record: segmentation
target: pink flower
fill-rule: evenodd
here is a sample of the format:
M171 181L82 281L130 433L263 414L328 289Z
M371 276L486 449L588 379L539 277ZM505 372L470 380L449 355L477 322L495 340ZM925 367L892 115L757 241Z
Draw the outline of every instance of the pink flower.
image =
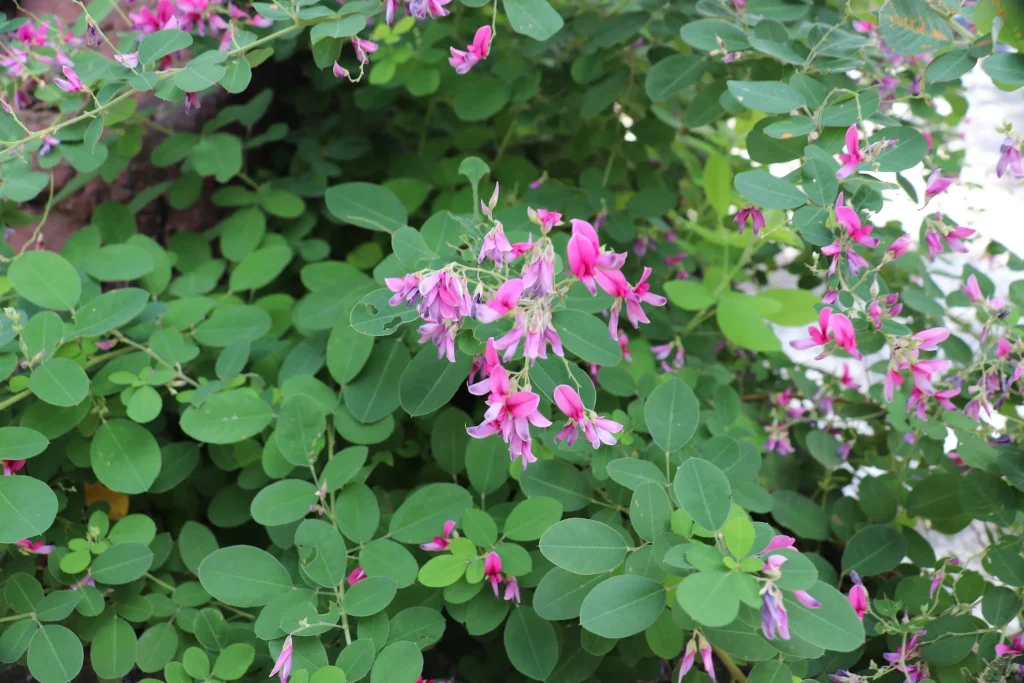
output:
M918 348L925 350L930 350L935 348L949 337L950 331L943 327L937 327L926 329L914 334L912 338L918 342Z
M288 634L280 653L275 661L274 667L270 674L271 677L277 674L281 683L287 683L291 672L293 651L292 636Z
M465 74L480 61L486 59L488 55L492 38L491 26L483 25L476 31L473 42L468 46L466 51L459 50L454 47L450 48L451 56L448 63L455 68L457 74Z
M456 526L456 521L450 520L445 522L443 529L443 536L435 536L431 542L425 543L420 545L421 549L430 552L438 552L446 550L449 546L449 539Z
M859 388L860 384L854 381L848 365L844 363L843 368L843 373L840 382L843 387L848 389L855 390Z
M186 114L190 113L192 108L199 110L201 106L200 102L195 92L186 92L185 95L184 106Z
M944 569L939 569L933 576L931 583L930 582L929 598L933 599L938 589L941 585L944 579Z
M667 298L650 292L650 285L646 282L653 270L649 267L644 267L640 280L637 283L624 298L626 302L627 317L635 329L642 323L648 323L649 320L640 303L645 303L657 307L664 306L667 302ZM611 324L613 318L618 317L613 315L610 319L609 329L611 338L616 340L618 327L617 318L614 325Z
M418 275L414 274L409 274L400 278L385 278L385 285L395 294L389 300L390 306L397 306L404 300L407 305L411 305L420 297L419 287L420 279Z
M1020 151L1016 145L1016 141L1012 138L1006 137L1002 143L1000 149L1000 157L997 164L996 171L997 177L1001 178L1008 169L1013 175L1019 178L1024 176L1024 165Z
M733 220L738 226L738 233L742 234L746 226L749 218L754 234L758 236L760 232L765 226L765 221L762 212L756 207L752 206L748 206L740 210Z
M434 322L428 321L419 327L418 331L421 335L419 343L424 344L429 341L435 345L438 350L438 359L445 357L451 362L455 363L455 340L458 330L458 324L451 321Z
M853 241L872 248L878 245L879 239L870 235L873 229L871 224L863 225L856 211L844 204L844 195L840 192L835 204L835 216L838 224L844 227L847 233Z
M797 600L806 607L815 609L820 607L821 603L804 590L794 590L793 593Z
M2 464L4 476L12 476L23 468L26 464L26 460L22 459L20 460L4 460L0 461Z
M981 290L979 284L975 275L971 274L968 278L966 284L961 287L961 290L971 301L976 303L984 301L984 295Z
M947 458L951 460L953 464L959 467L964 468L968 466L957 451L950 451L945 454Z
M933 229L929 229L925 236L930 260L934 261L937 254L941 253L945 250L940 234Z
M353 586L364 579L368 578L366 572L362 568L357 566L347 577L347 583L351 586Z
M619 433L623 428L621 424L612 420L600 417L591 411L586 410L577 392L567 385L558 385L554 391L554 399L557 406L569 419L564 428L556 435L555 440L565 439L568 445L573 445L578 437L578 429L582 429L585 437L596 450L602 443L613 446L617 441L613 434Z
M995 356L1001 358L1010 354L1012 350L1012 344L1005 338L1000 338L997 342Z
M886 255L893 260L898 258L907 253L911 245L911 240L909 235L904 234L893 242L887 250Z
M771 539L765 549L758 553L758 556L762 556L774 550L783 549L795 549L795 544L796 538L784 535L774 535Z
M478 356L479 368L484 379L476 383L472 383L472 373L469 388L470 393L478 396L492 393L492 377L496 377L495 389L500 396L508 393L508 375L501 366L494 340L493 338L488 338L482 358ZM502 368L500 373L495 372L495 368Z
M127 68L134 69L139 65L139 58L137 50L136 52L114 55L114 60Z
M479 425L467 428L467 433L474 438L483 438L500 433L503 439L509 446L510 459L514 461L521 458L521 464L524 470L529 463L537 461L531 450L530 424L544 429L553 423L538 412L539 396L529 391L521 391L512 393L507 371L501 365L495 365L490 371L488 388L490 392L487 401L489 408L484 416L484 421ZM471 390L478 389L478 385L474 385Z
M520 604L521 600L519 585L517 579L513 577L508 577L503 598L505 601L514 600L516 604Z
M808 327L809 337L792 341L789 344L794 348L802 350L825 345L831 341L835 341L836 345L849 353L856 358L861 358L860 354L856 347L856 337L851 321L843 314L832 314L831 307L825 307L819 314L818 329L812 325Z
M157 9L155 15L149 7L141 7L138 12L132 12L127 15L132 23L132 28L145 34L165 29L178 28L178 22L174 15L174 6L171 0L158 0Z
M549 241L544 247L533 248L532 246L527 250L531 254L521 273L524 284L524 292L532 298L541 298L554 292L554 271L555 253ZM519 256L522 252L518 249L523 243L513 245L513 259Z
M875 30L876 26L875 24L869 21L861 20L854 20L852 23L854 30L860 33L870 33Z
M543 234L547 234L554 227L562 224L562 214L557 212L550 211L543 209L534 210L532 207L528 207L528 217L534 223L540 226Z
M481 249L478 256L478 263L482 263L485 258L491 258L495 263L500 265L509 262L514 258L513 253L513 247L505 235L502 224L498 223L493 229L486 234L482 242Z
M613 252L602 252L598 236L595 227L584 220L572 219L572 236L566 246L570 269L592 295L596 295L596 284L600 284L603 289L613 296L625 280L618 271L625 262L625 254L617 254ZM611 280L615 273L619 275L620 281Z
M47 545L42 541L37 541L33 542L27 539L25 539L15 543L16 546L20 547L29 553L43 555L49 555L55 549L55 545Z
M429 15L432 19L449 15L449 11L444 9L445 5L449 4L451 0L411 0L410 7L410 14L418 19L423 20Z
M466 285L459 277L448 270L444 269L425 276L419 281L418 288L422 299L418 306L421 317L426 321L435 322L450 321L458 324L462 318L472 315L473 303Z
M703 668L712 681L716 681L711 645L707 641L702 634L698 633L698 647L702 660Z
M774 640L777 636L784 640L790 640L790 635L788 624L788 614L784 605L782 593L771 583L769 587L773 589L764 593L761 613L762 619L762 630L765 637L769 640Z
M369 54L375 53L379 49L379 45L374 42L356 37L352 37L352 42L354 48L355 48L357 59L363 64L369 63Z
M1009 656L1014 657L1024 654L1024 632L1017 634L1012 640L1010 646L999 644L995 645L995 654L1000 657Z
M868 306L867 312L877 330L880 330L882 325L881 318L882 309L877 299Z
M684 654L681 660L677 683L681 683L685 675L692 669L695 659L697 649L696 646L695 638L691 638L685 647Z
M954 251L961 253L968 253L968 249L961 240L971 237L977 232L975 230L960 226L946 233L945 238L947 245Z
M39 27L35 27L31 22L21 25L15 34L17 39L21 41L27 46L32 46L39 47L46 44L49 27L49 22L40 22Z
M52 79L54 83L59 88L67 92L80 92L85 90L85 87L74 70L68 66L63 66L63 73L67 79L57 78Z
M349 75L349 71L345 68L340 65L336 60L333 65L332 70L333 75L337 78L347 78Z
M836 172L836 179L843 179L855 172L860 163L864 161L866 157L860 147L860 143L859 132L855 123L849 127L846 133L846 146L847 154L840 153L839 158L843 165L840 170Z
M860 621L864 621L864 616L867 612L867 590L861 582L859 576L856 571L850 571L850 578L853 579L853 586L846 598L850 601L850 605L856 613Z
M385 15L386 23L389 27L393 24L395 12L398 6L398 0L385 0Z
M954 182L954 178L941 177L939 169L934 169L928 179L925 192L926 199L929 199L942 193Z
M92 577L87 575L73 585L68 588L73 591L78 590L82 587L85 586L95 587L95 581Z
M484 305L476 307L476 318L483 323L493 322L513 311L517 306L522 293L524 284L522 279L515 278L508 280L500 286L494 298Z
M501 574L502 570L502 562L500 557L496 552L492 551L486 556L484 568L485 576L492 586L495 597L499 597L499 592L498 587L503 579Z
M825 294L822 299L822 303L831 305L837 301L838 297L838 290L828 290Z

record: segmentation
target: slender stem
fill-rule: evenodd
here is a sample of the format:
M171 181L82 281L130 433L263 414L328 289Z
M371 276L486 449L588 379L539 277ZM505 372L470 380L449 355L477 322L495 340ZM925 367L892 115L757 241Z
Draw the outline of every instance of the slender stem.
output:
M20 614L7 617L0 618L0 623L9 622L26 618L34 617L34 613L27 613L25 614Z
M0 403L0 411L1 411L13 405L31 394L30 390L26 389L16 394L1 402Z
M348 618L348 614L342 606L345 592L345 580L342 580L336 588L337 600L338 604L341 609L342 623L342 628L344 632L346 643L346 645L351 645L352 641L351 633Z
M152 574L147 572L143 575L155 583L159 586L169 591L174 592L176 587L163 581Z
M23 253L37 240L41 233L43 227L48 219L53 202L54 188L54 176L51 172L49 176L49 196L42 215L31 236L23 245L18 255Z
M183 380L195 388L199 388L199 383L184 374L181 370L164 359L147 346L138 343L130 339L124 335L118 330L113 330L112 334L120 341L125 344L145 353L161 364L175 372L175 377Z
M219 601L214 601L214 604L221 608L226 610L236 615L253 621L256 617L249 613L243 611Z
M739 683L746 683L747 679L743 673L738 667L729 655L716 646L712 645L712 649L725 666L733 680Z

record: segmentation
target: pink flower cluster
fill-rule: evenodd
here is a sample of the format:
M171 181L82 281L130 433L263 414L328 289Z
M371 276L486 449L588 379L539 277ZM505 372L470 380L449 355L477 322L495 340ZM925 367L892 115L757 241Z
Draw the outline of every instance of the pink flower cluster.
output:
M812 326L807 327L810 337L791 341L790 345L794 348L802 350L818 346L826 346L831 342L835 342L835 348L841 348L854 357L858 359L862 357L856 346L856 335L850 320L845 314L833 314L831 307L824 307L819 314L818 327ZM831 350L827 348L815 358L819 360L830 355Z
M472 315L474 305L466 285L451 269L447 268L423 274L411 274L398 278L386 278L385 284L394 294L389 301L390 305L397 306L404 301L409 306L416 304L424 324L420 326L421 344L431 340L438 349L438 358L447 357L451 362L455 362L455 339L463 318Z
M923 350L933 350L950 335L949 329L940 327L927 329L914 334L908 339L899 339L894 343L884 385L884 394L887 401L891 402L896 388L901 387L904 382L903 370L909 370L918 397L911 397L915 402L924 400L924 396L934 396L942 402L959 393L959 388L954 393L939 397L933 385L935 376L949 369L951 362L943 360L920 360L919 352Z

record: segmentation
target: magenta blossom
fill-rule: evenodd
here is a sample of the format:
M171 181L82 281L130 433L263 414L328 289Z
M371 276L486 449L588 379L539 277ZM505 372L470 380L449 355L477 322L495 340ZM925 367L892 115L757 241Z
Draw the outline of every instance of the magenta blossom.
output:
M449 539L456 526L456 522L452 520L445 521L443 529L443 536L435 536L432 541L420 545L421 549L430 552L438 552L446 550L449 546Z
M428 16L432 18L444 17L449 15L449 11L443 8L451 2L450 0L411 0L409 10L411 15L420 20L424 19Z
M387 25L390 26L393 24L395 13L398 7L398 0L385 0L385 20Z
M904 234L895 240L886 251L886 258L890 260L895 260L908 252L911 245L911 239L909 235Z
M86 90L85 86L83 85L76 72L70 66L64 66L62 70L65 77L64 79L55 77L52 82L59 88L67 92L80 92Z
M852 23L854 30L860 33L869 33L873 32L876 28L875 24L869 21L863 20L854 20Z
M487 387L490 392L487 401L489 408L484 416L484 421L479 425L467 428L467 433L474 438L485 438L494 434L501 434L503 439L509 446L510 459L514 461L521 458L521 466L525 469L529 463L537 461L531 449L530 425L542 428L550 426L552 422L538 412L539 396L530 391L522 391L512 392L512 386L507 371L500 365L495 364L490 368ZM482 382L470 388L473 393L480 392Z
M954 181L954 178L942 177L939 170L935 169L928 178L925 193L926 200L943 193Z
M24 467L26 463L26 460L23 459L19 460L0 460L0 463L2 463L3 473L4 476L12 476Z
M935 572L930 583L929 598L934 599L935 595L942 583L945 575L944 570L940 568L939 570Z
M980 286L975 275L971 274L968 278L966 284L961 287L961 290L972 302L977 303L984 301L984 295L980 288Z
M836 179L844 179L854 173L859 165L866 159L865 153L860 147L860 138L857 126L854 124L849 127L846 133L846 147L847 153L840 153L839 158L843 165L836 173Z
M349 573L346 580L350 587L369 577L368 576L362 567L357 566L353 571Z
M132 24L132 28L145 34L152 33L160 30L178 28L178 21L174 14L174 4L169 0L158 0L155 13L148 7L142 6L138 12L129 12L128 17Z
M1008 355L1012 352L1012 344L1007 338L999 338L997 342L995 354L997 358L1002 358Z
M482 305L476 306L476 318L483 323L489 323L498 320L517 308L523 289L524 283L522 279L514 278L507 281L499 287L494 298Z
M451 56L449 60L450 65L455 68L457 74L465 74L479 62L487 58L489 53L492 37L492 30L490 26L484 25L476 31L473 42L469 45L465 51L450 47Z
M701 656L703 668L712 681L716 681L716 677L715 672L711 646L702 634L698 632L697 636L698 644L698 649Z
M770 540L767 546L762 551L758 553L758 556L762 556L774 550L783 549L795 549L795 544L796 538L784 535L775 535Z
M680 667L677 679L677 683L681 683L685 675L692 669L695 659L697 650L695 638L691 638L685 648L683 656L680 663Z
M190 113L191 109L199 110L201 106L200 102L195 92L185 92L184 106L186 114Z
M617 334L621 304L625 301L627 317L636 330L640 323L650 322L642 307L642 302L657 307L663 306L668 302L665 297L650 292L650 285L646 282L653 270L649 267L645 267L638 283L634 286L630 286L620 271L609 271L607 280L611 286L607 287L603 281L599 280L606 292L617 299L610 310L609 321L609 336L613 339L617 339Z
M976 232L975 230L960 226L946 233L945 238L947 245L954 251L961 253L968 253L968 248L963 244L962 240L973 236Z
M804 606L815 610L821 606L820 602L804 590L794 590L793 593L794 597Z
M517 579L513 577L508 577L506 581L506 585L503 599L506 601L514 600L516 604L520 604L521 600L519 585Z
M292 667L293 653L292 635L288 635L280 653L275 661L274 667L271 672L270 676L278 675L281 683L288 683Z
M550 241L545 241L542 246L528 248L529 255L521 273L524 285L524 293L531 298L540 298L554 293L554 275L555 253ZM513 246L513 258L518 257L525 243L518 243Z
M43 21L37 27L30 22L21 25L15 33L16 38L21 41L27 46L40 47L46 44L49 28L49 22Z
M851 606L862 621L868 610L868 593L859 576L855 571L851 571L851 578L855 584L848 593L848 600Z
M557 212L541 209L534 210L532 207L528 207L527 213L530 221L540 226L543 234L547 234L554 227L562 224L562 214Z
M1024 631L1013 637L1010 645L998 644L995 647L995 652L998 657L1015 657L1024 654Z
M584 220L572 219L572 233L567 246L567 252L570 269L592 295L596 295L596 283L613 296L619 283L611 281L612 273L618 273L625 261L626 255L602 251L595 227Z
M486 234L482 242L481 249L478 256L478 263L482 263L487 258L500 265L512 260L513 256L513 249L511 244L505 235L502 224L498 223L493 229Z
M554 399L557 406L569 419L564 428L556 435L555 440L565 439L569 446L574 444L578 436L578 430L582 429L585 437L595 449L602 443L613 446L617 441L613 435L622 431L623 426L619 423L609 419L597 416L593 411L586 410L577 392L567 385L558 385L554 391Z
M139 64L139 56L137 51L130 53L114 55L115 61L130 69L136 68Z
M777 637L783 640L790 640L788 620L788 614L784 605L782 592L773 586L764 594L761 612L762 622L762 630L765 638L772 641Z
M356 37L352 37L352 44L356 52L357 58L361 64L365 64L369 63L369 55L378 51L379 45L374 42Z
M761 230L765 227L765 221L761 210L753 206L747 206L739 211L733 220L738 226L738 233L742 234L746 226L749 218L754 234L759 235Z
M844 363L843 368L843 373L840 382L843 387L849 389L854 390L858 389L860 385L853 378L848 365Z
M27 539L24 539L13 544L32 554L47 555L51 554L54 550L55 546L46 544L42 541L36 541L34 542Z
M836 342L836 346L843 349L856 358L860 359L861 355L857 349L855 332L849 318L842 314L832 314L831 307L824 307L819 314L818 327L808 326L809 337L791 341L790 345L794 348L802 350L825 345L832 341ZM824 358L828 353L823 351L816 359Z
M872 248L878 245L879 239L870 235L873 229L872 224L863 225L856 211L852 208L844 204L844 195L841 191L838 196L835 205L835 215L837 223L842 226L853 241Z
M500 557L496 552L492 551L485 558L484 572L487 580L491 583L495 597L499 597L499 592L498 585L503 581L502 573L502 562Z
M347 78L349 75L349 71L338 63L336 60L333 65L332 70L333 75L337 78Z
M1000 149L1000 157L997 164L996 171L997 177L1001 178L1008 169L1012 175L1020 178L1024 177L1024 163L1022 159L1021 151L1018 149L1016 141L1012 138L1006 137L1002 143Z

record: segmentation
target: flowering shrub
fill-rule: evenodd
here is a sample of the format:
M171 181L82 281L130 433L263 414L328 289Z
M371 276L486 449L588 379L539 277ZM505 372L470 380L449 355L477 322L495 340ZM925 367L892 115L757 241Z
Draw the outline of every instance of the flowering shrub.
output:
M91 0L74 24L27 15L4 22L0 178L4 225L30 235L22 248L3 247L0 365L6 382L0 401L0 662L24 664L39 683L68 683L87 667L99 678L182 682L277 678L283 683L552 681L561 683L700 680L1001 681L1021 673L1022 545L1021 284L999 291L985 271L1024 263L959 220L948 201L962 161L954 129L968 109L958 80L976 64L1006 90L1024 83L1024 13L1007 0L960 3L919 0L638 0L629 4L535 0L303 0L245 5L211 0ZM168 173L125 203L101 202L58 252L43 248L50 209L95 179L110 184L140 159ZM220 212L221 222L168 236L140 232L137 215L155 206L176 211L204 205ZM1019 134L1007 128L996 171L1004 183L1023 177ZM901 192L920 204L921 226L879 221L885 203ZM934 542L971 526L987 538L977 555L952 553ZM176 107L207 117L197 131L176 130L152 119Z

